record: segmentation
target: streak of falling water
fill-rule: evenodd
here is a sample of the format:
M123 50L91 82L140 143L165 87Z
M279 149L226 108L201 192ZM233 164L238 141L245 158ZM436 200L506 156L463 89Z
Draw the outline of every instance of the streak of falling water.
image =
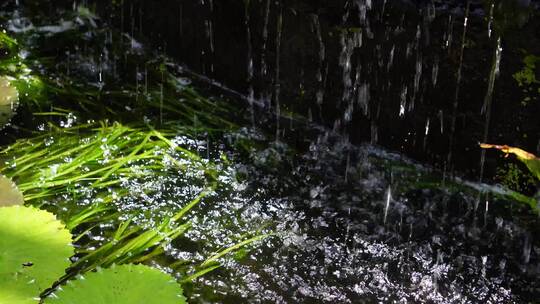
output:
M488 37L491 38L493 22L494 15L493 17L494 11L495 3L492 3L490 7L489 17L488 22Z
M283 21L283 9L280 4L279 13L277 19L276 47L275 80L274 79L275 88L275 92L274 96L275 100L276 130L276 141L279 141L280 123L281 110L280 107L280 60L281 44Z
M268 75L267 54L268 32L268 27L270 14L271 2L270 0L266 0L264 8L264 17L262 35L262 44L260 54L260 75L261 79L266 80ZM265 108L271 108L271 96L272 94L270 89L265 85L261 90L260 94L261 94L262 101Z
M419 51L418 50L416 63L415 67L414 86L414 88L413 97L408 109L409 111L413 111L414 109L415 100L420 88L420 82L422 75L422 68L423 64L421 52Z
M249 85L248 92L248 101L250 109L251 121L254 126L255 123L254 94L253 80L254 76L254 71L253 52L252 48L250 22L250 10L249 12L250 7L249 5L250 1L245 1L244 19L244 23L246 30L247 57L247 81Z
M416 57L415 71L414 80L414 87L413 96L411 99L408 110L411 111L414 109L414 105L416 97L420 87L420 82L422 75L422 68L423 64L422 59L422 54L420 46L420 41L422 33L422 31L420 25L418 25L417 28L416 36L414 46L417 52Z
M214 47L214 32L212 18L214 9L213 0L209 0L209 3L210 15L209 19L205 20L206 33L209 45L209 49L211 58L210 63L210 72L213 73L214 71L214 52L215 54Z
M144 78L145 82L144 87L144 93L146 97L148 93L148 69L146 63L145 65Z
M481 113L486 115L485 120L484 132L482 140L486 142L488 138L490 122L491 118L491 112L493 96L495 81L499 73L500 61L501 61L502 53L501 38L500 35L497 39L492 65L489 78L488 86L484 100L484 103L482 108ZM480 183L483 179L485 160L485 149L482 149L481 153L480 166Z
M351 59L354 49L362 45L362 33L358 31L351 33L347 31L342 31L340 38L341 46L341 51L339 59L339 63L342 69L343 85L343 94L342 101L351 104L352 102L352 94L353 88L351 76L351 72L352 68Z
M389 54L389 58L387 64L387 72L389 72L392 67L394 63L395 49L395 45L393 45Z
M348 182L348 177L350 169L350 152L348 152L347 155L346 163L345 174L345 182Z
M316 96L316 102L319 107L322 105L324 98L325 85L323 75L323 66L325 59L326 55L326 51L324 43L322 36L322 33L319 18L317 15L313 15L312 19L314 31L316 35L319 46L319 58L317 73L316 77L318 85Z
M406 114L405 113L407 102L407 96L408 88L407 86L403 86L400 97L400 103L399 116L402 117Z
M359 19L361 24L361 25L365 26L367 23L367 11L371 9L372 5L372 1L370 0L356 0L356 4L358 8Z
M160 86L160 109L159 113L160 121L160 125L164 124L163 123L163 111L164 91L164 87L162 83L158 85Z
M100 54L98 66L98 85L100 90L102 90L104 86L103 75L103 65L104 67L103 58L103 54L104 53Z
M181 2L179 3L178 20L178 29L180 37L180 39L182 39L183 33L183 3Z
M378 126L376 120L377 119L371 119L370 128L371 134L370 139L370 143L373 145L377 144L378 140Z
M432 83L433 87L436 87L438 79L439 69L439 56L435 57L432 68Z
M454 139L456 124L457 113L459 97L461 83L462 77L462 71L464 52L465 47L467 30L470 7L469 0L466 5L466 9L465 14L463 25L463 30L461 38L461 42L459 62L457 73L455 93L454 92L453 110L450 133L449 144L447 159L447 163L451 165L452 157L453 143Z
M364 115L368 116L370 111L369 107L370 97L370 87L369 83L361 83L363 84L358 84L356 85L357 89L357 101L363 111ZM358 69L360 69L359 66Z
M138 105L139 97L140 88L139 79L139 74L140 74L139 70L139 66L137 64L136 69L135 77L136 87L136 92L135 90L136 96L136 102Z
M424 16L424 25L425 31L424 29L425 37L425 45L427 46L431 44L430 41L431 41L430 28L431 24L435 19L437 15L436 14L436 10L435 5L432 1L430 6L428 3Z
M384 213L383 223L386 224L388 212L392 196L391 193L391 187L388 187L386 195L386 202L385 206Z
M133 3L130 3L130 17L131 23L130 21L130 26L131 32L130 30L131 37L130 46L131 44L131 49L135 49L135 38L134 40L135 23L134 10Z
M264 18L262 36L261 59L260 74L262 78L266 77L268 70L266 69L268 69L266 61L266 54L268 35L268 27L270 11L270 0L266 0Z
M452 15L449 15L448 24L447 29L448 27L448 32L445 33L445 48L447 48L450 53L453 37L453 23L454 23Z
M138 28L139 32L139 36L142 36L143 28L143 16L142 7L139 7L138 13L139 21L138 23L139 27Z
M443 134L444 134L444 113L442 109L440 109L438 114L440 125L440 133Z
M483 278L486 278L486 270L487 258L489 257L485 256L482 256L481 258L482 266L481 270L481 274Z
M425 150L427 146L427 141L429 133L430 127L430 118L428 117L426 121L425 127L425 131L423 145L423 150Z
M121 0L120 2L121 14L120 12L121 17L120 24L120 32L122 33L126 32L124 30L124 0ZM119 35L120 39L120 40L121 45L123 43L123 39L124 35Z
M484 226L488 225L487 224L487 219L489 208L489 202L487 199L485 203L484 218Z
M523 253L523 262L524 264L528 264L530 260L532 246L529 235L526 235L524 240Z
M160 125L163 125L163 114L164 96L164 72L162 69L161 74L161 83L159 84L160 88L160 110L159 114L160 120Z

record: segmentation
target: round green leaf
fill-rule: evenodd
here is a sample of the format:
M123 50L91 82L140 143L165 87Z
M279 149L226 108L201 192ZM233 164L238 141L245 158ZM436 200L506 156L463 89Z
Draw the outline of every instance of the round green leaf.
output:
M151 267L140 265L127 264L119 266L113 266L107 269L103 269L80 276L77 280L69 281L66 285L61 287L45 300L45 304L104 304L108 303L121 304L180 304L187 303L180 285L171 276Z
M71 242L71 234L55 216L48 212L31 207L12 206L0 208L0 303L18 304L37 303L41 292L48 288L65 273L65 269L70 265L69 257L73 255L74 251Z
M19 205L23 205L24 201L23 195L13 182L8 178L0 174L0 207L6 206Z
M2 129L10 120L13 117L18 106L19 95L16 87L11 84L9 78L4 76L0 76L0 129Z

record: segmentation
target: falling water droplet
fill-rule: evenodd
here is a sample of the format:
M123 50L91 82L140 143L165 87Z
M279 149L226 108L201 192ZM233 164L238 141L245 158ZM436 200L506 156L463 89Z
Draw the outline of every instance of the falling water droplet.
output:
M498 37L495 47L495 51L493 57L492 65L489 78L487 91L484 99L484 103L481 112L483 114L485 114L484 132L482 140L483 142L487 142L488 138L490 124L491 118L491 111L492 107L493 95L495 84L496 78L498 77L502 53L501 37ZM482 149L481 153L480 164L480 181L483 180L485 160L486 150Z
M280 89L281 91L280 82L280 65L281 57L280 59L281 46L281 42L283 26L283 9L280 5L277 21L276 48L275 79L274 78L275 92L274 96L275 100L275 105L276 127L276 141L279 141L281 108L280 107Z
M384 216L383 223L386 224L387 219L388 211L392 197L391 192L391 187L388 187L386 195L386 202L384 212Z
M481 274L483 278L486 278L486 270L487 258L489 257L485 256L482 256L481 259L482 265Z
M453 107L453 112L450 130L449 146L448 151L447 159L447 163L450 164L452 160L453 150L453 144L456 126L457 114L458 106L461 84L464 53L466 41L467 30L468 20L470 8L470 3L468 0L466 7L465 15L463 25L463 30L461 40L461 44L459 62L457 73L456 82L456 86L454 94Z

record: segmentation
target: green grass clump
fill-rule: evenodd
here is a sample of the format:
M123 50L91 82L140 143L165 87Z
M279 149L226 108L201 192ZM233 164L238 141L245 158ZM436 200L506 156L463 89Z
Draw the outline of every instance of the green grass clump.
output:
M174 142L177 132L170 130L157 130L149 125L133 127L112 123L82 125L66 128L49 125L50 132L44 132L31 138L20 140L0 151L0 172L16 181L24 196L26 203L45 208L58 213L75 236L74 243L79 244L76 254L77 260L59 282L64 282L79 273L84 273L100 267L109 267L115 264L136 263L146 262L162 255L170 242L183 235L191 226L187 214L219 186L218 178L219 168L209 160L202 159L197 153ZM123 183L127 180L168 175L189 175L193 170L202 172L198 178L192 179L202 191L193 199L184 203L172 216L163 218L155 226L145 227L136 224L129 215L118 210L116 203L131 193ZM200 265L195 265L195 269L184 281L192 280L219 267L217 260L268 236L257 233L215 253ZM86 237L89 233L101 229L101 225L112 222L114 227L106 232L107 241L90 246ZM91 204L79 204L90 191Z
M109 42L110 28L82 26L73 30L48 35L32 30L11 37L4 33L0 37L0 47L9 51L0 60L0 75L8 75L19 92L21 108L15 119L16 139L8 140L9 145L0 149L0 173L16 182L27 204L51 211L64 221L66 226L73 233L76 247L75 261L57 284L63 283L78 274L117 264L163 261L159 257L170 243L191 228L188 214L220 186L219 177L222 165L200 157L194 148L176 143L175 138L180 135L189 139L217 137L238 127L235 122L241 120L240 111L231 103L206 97L183 79L187 77L166 57L157 56L151 51L132 52L124 39L113 39ZM121 209L122 202L133 199L129 182L177 175L194 190L186 197L174 197L179 203L167 215L156 220L153 225L141 226L134 215ZM209 257L191 270L172 268L186 275L180 280L188 282L219 267L218 260L266 237L257 231L248 233L235 244L212 253ZM115 54L122 54L122 60L115 61L114 72L103 70L103 82L96 83L97 78L82 70L85 64L97 64L105 47ZM99 52L83 52L76 47L82 41ZM112 36L121 37L125 34L113 31ZM58 48L66 51L58 55ZM96 234L103 238L92 238ZM144 200L142 196L134 199Z
M29 139L22 139L0 151L0 158L3 162L0 166L0 172L14 180L24 195L27 202L31 203L71 193L74 187L88 187L95 190L109 189L120 185L122 180L126 178L137 177L143 174L140 170L136 170L134 165L142 162L145 169L152 169L156 171L169 169L165 163L165 159L172 160L171 152L179 152L194 165L199 166L203 170L212 165L205 165L197 154L174 144L168 138L173 133L161 132L149 127L128 127L118 123L108 124L104 123L100 125L94 124L66 128L50 125L51 131ZM185 169L180 165L175 168L179 170Z
M215 171L210 163L205 162L195 153L171 142L172 133L164 131L160 132L148 126L142 127L129 127L116 123L109 125L104 123L100 125L86 125L63 129L51 125L54 131L28 139L23 139L0 151L0 157L3 161L0 167L0 172L15 181L22 192L26 203L41 206L49 204L53 211L58 199L73 198L72 210L62 216L68 228L72 230L82 226L91 228L109 219L122 217L112 203L123 197L129 195L129 191L122 186L122 181L139 178L143 175L181 174L188 169L186 163L190 166L208 173L200 184L207 188L212 188L215 182L212 176ZM93 261L86 268L125 262L137 259L139 253L167 239L173 239L188 228L186 224L175 225L203 197L201 196L185 206L175 217L168 219L154 230L144 232L140 226L130 226L130 221L120 224L111 243L81 259L78 263ZM98 199L86 206L76 207L78 198L83 197L81 193L91 191ZM176 159L179 155L186 161L181 164Z

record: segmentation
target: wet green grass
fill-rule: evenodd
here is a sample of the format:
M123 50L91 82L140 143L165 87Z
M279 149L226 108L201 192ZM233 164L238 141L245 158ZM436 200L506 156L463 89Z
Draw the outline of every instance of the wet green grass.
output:
M0 173L12 178L23 193L26 203L55 212L72 232L77 249L73 264L59 284L80 273L115 264L151 262L164 254L166 246L190 229L189 214L205 197L219 186L217 178L219 168L210 160L202 159L197 152L173 143L174 136L181 135L190 137L218 135L238 127L229 114L236 112L231 104L206 98L191 86L183 84L166 59L161 57L149 59L133 56L126 57L125 66L142 62L146 70L144 86L131 84L121 78L111 81L111 85L99 88L80 77L59 72L55 62L39 53L42 48L38 45L28 45L36 39L28 34L19 35L20 42L4 33L0 33L0 47L6 50L4 57L0 58L0 73L14 78L13 83L19 91L22 106L18 118L25 122L24 127L16 127L24 136L0 149ZM145 177L172 174L184 174L188 170L201 170L205 177L197 181L203 190L192 200L185 201L182 208L169 217L160 219L153 227L143 227L134 222L133 218L117 210L115 202L130 195L129 190L122 186L123 181ZM249 232L237 243L210 254L203 263L171 266L187 275L179 280L186 283L218 268L220 259L269 236L258 231ZM90 241L88 235L111 223L103 232L107 238L100 242ZM27 58L20 57L20 51L28 46L33 50ZM77 33L61 33L68 40L77 39ZM90 196L94 201L82 205L80 201Z
M186 216L218 185L215 175L218 169L210 162L204 161L194 152L175 144L170 140L178 133L171 131L159 131L149 126L139 127L129 127L116 123L110 125L103 123L64 128L50 125L52 131L27 139L22 139L0 151L2 162L0 172L16 181L27 203L45 208L57 213L75 235L74 243L79 244L77 253L78 259L63 280L67 279L78 273L117 264L146 262L163 254L165 246L186 232L191 226ZM205 171L204 190L171 217L164 219L154 227L141 227L131 220L119 221L124 215L117 211L113 203L130 194L128 189L121 187L122 180L140 178L142 173L152 176L163 174L182 174L187 170L186 161L192 169ZM218 259L264 238L267 234L256 234L210 256L200 265L195 265L191 275L183 280L191 280L219 267ZM84 243L85 235L112 220L116 225L106 241L96 249L87 249ZM77 196L83 191L92 191L98 199L86 206L77 206ZM73 204L68 212L61 212L55 204L66 197L72 198ZM182 159L182 163L178 162L178 156Z

